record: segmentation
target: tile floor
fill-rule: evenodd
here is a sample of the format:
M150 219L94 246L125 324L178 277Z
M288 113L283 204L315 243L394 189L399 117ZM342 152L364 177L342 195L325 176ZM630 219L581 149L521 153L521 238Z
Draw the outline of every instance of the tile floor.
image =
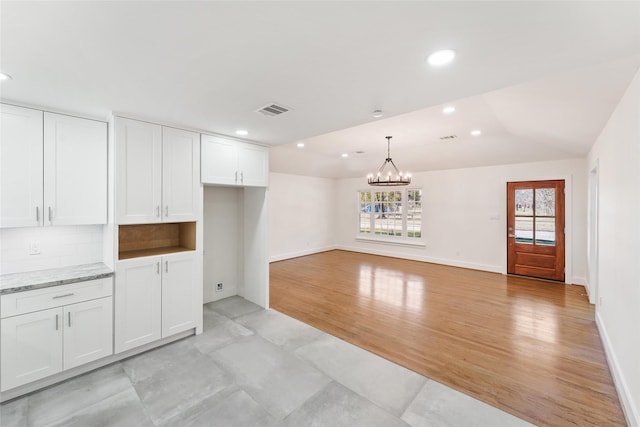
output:
M35 426L290 426L294 427L307 426L524 426L530 424L291 318L272 310L264 310L238 296L205 305L203 334L185 339L111 365L0 406L0 426Z

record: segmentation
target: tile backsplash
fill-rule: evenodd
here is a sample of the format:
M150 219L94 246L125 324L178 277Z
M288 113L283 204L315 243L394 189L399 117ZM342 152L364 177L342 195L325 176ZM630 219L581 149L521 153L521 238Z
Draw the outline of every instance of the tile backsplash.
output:
M84 225L82 226L34 227L0 229L0 274L5 274L30 271L90 263L103 261L103 225ZM30 254L35 250L41 252L38 254Z

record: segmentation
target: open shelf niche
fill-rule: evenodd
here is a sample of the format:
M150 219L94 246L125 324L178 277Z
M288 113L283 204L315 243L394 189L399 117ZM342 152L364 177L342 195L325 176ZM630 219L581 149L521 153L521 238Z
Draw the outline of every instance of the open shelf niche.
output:
M118 233L118 259L120 260L141 257L174 253L179 252L196 250L196 222L184 222L179 223L140 224L128 225L120 225Z

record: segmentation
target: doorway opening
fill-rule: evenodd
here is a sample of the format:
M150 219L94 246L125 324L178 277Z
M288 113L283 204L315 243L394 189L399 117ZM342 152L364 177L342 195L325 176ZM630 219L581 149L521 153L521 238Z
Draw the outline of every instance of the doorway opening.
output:
M598 296L598 165L590 171L589 180L589 222L588 245L589 254L588 259L588 286L590 303L596 304Z

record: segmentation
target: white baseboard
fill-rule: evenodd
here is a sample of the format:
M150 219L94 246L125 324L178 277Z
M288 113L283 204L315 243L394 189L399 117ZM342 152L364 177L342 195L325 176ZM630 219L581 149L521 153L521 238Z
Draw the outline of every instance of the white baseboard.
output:
M602 343L605 350L606 357L614 382L627 422L630 427L640 427L640 413L627 385L625 378L622 373L616 356L611 344L606 328L599 313L596 311L596 324L600 333Z
M391 257L432 263L452 266L498 273L503 273L503 267L499 266L475 263L457 260L424 256L385 250L374 248L370 248L364 249L360 247L354 247L346 245L338 245L335 249L345 250L350 251Z
M329 246L315 248L302 250L300 251L296 251L283 254L274 255L269 257L269 263L303 256L304 256L313 254L332 250L337 249L337 246L333 245Z
M573 276L572 279L571 284L580 285L584 286L588 294L589 289L588 288L588 283L586 279L587 278Z

